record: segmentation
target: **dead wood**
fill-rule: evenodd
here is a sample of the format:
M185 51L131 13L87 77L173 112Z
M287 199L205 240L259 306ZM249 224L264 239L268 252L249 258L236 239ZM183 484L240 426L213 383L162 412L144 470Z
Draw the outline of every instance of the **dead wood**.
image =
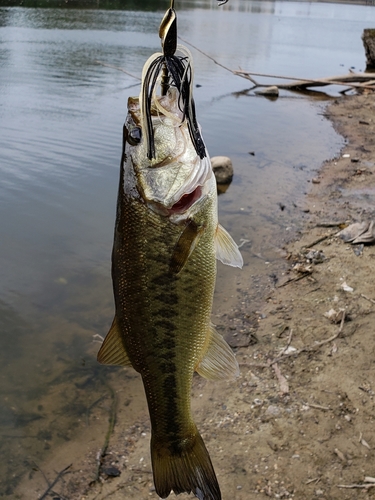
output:
M252 82L254 86L253 88L260 87L269 87L273 85L269 83L266 84L260 83L253 78L256 77L291 80L287 83L276 84L278 88L289 90L305 90L311 87L318 87L330 85L336 85L354 88L367 88L375 90L374 73L358 73L350 72L345 75L334 76L317 79L308 79L293 77L282 75L273 75L246 71L242 70L234 70L224 65L205 52L183 38L179 36L178 38L188 45L192 47L217 65L237 76L241 77Z
M253 81L252 76L262 76L270 78L284 79L293 80L284 84L277 84L278 88L290 90L305 90L311 87L318 87L330 85L336 85L357 88L373 88L374 84L373 82L374 76L373 74L358 73L351 73L344 75L334 76L318 79L300 79L293 77L289 77L277 75L265 75L239 70L241 71L233 71L233 73L246 79ZM257 86L268 86L271 84L257 84Z

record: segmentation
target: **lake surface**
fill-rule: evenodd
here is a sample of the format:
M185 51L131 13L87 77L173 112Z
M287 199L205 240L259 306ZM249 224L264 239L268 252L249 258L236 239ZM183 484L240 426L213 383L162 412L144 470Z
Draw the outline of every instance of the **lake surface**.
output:
M101 63L118 67L138 76L146 59L159 48L158 27L167 2L147 1L142 12L129 3L132 10L115 10L117 3L105 3L110 9L81 9L79 2L72 3L76 8L31 8L8 6L8 2L0 2L0 361L0 453L8 458L0 464L0 495L10 499L18 482L35 464L43 461L67 439L74 439L74 421L82 409L76 390L85 388L81 380L97 381L89 387L92 399L99 393L106 368L96 365L94 335L105 335L112 320L113 306L110 276L110 262L122 135L128 96L140 93L137 79ZM255 95L249 82L233 75L192 49L195 62L195 97L198 117L211 156L226 155L232 158L236 175L231 186L219 199L220 221L240 243L249 276L264 272L266 261L280 259L278 249L285 236L301 225L304 193L308 190L308 182L324 160L336 154L344 143L321 114L323 104L337 94L339 88L331 89L330 96L322 93L299 94L284 91L275 102ZM316 78L346 73L349 68L364 70L366 62L360 34L375 21L375 9L371 6L299 2L232 0L224 7L218 8L216 0L177 1L180 35L228 67L275 75ZM215 308L222 307L221 299L234 293L238 272L219 266ZM279 80L259 79L273 84Z

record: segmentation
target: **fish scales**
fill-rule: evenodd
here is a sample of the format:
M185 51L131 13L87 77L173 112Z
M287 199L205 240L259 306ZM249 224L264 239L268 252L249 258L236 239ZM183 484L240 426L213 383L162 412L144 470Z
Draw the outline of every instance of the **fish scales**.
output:
M150 408L153 430L157 435L167 433L172 419L178 421L182 432L191 427L190 414L190 396L192 376L206 341L207 329L210 319L216 272L216 261L213 241L215 227L209 223L191 258L177 277L169 268L172 252L184 226L172 224L164 217L149 210L145 204L124 195L121 200L120 218L116 227L116 238L113 256L113 279L117 318L120 328L131 332L131 338L124 336L124 345L133 366L142 376ZM214 209L214 198L200 215L203 220L204 215ZM173 408L168 388L174 388L177 395Z
M151 420L151 457L156 493L164 499L171 493L193 492L200 500L221 500L221 493L209 455L191 415L190 397L194 370L213 381L238 376L238 364L232 351L210 322L216 275L216 259L233 266L242 267L242 258L237 246L227 232L218 224L216 184L211 165L195 117L190 85L181 94L177 85L170 88L164 96L149 95L148 86L160 56L155 54L145 64L140 98L128 98L128 114L124 127L124 145L121 166L112 261L112 274L115 303L115 318L98 354L99 362L133 367L142 377ZM175 69L182 72L179 78L185 78L184 64L189 67L192 63L188 50L179 48L184 52ZM187 113L181 111L181 98L192 101L184 104ZM169 64L175 64L172 55Z

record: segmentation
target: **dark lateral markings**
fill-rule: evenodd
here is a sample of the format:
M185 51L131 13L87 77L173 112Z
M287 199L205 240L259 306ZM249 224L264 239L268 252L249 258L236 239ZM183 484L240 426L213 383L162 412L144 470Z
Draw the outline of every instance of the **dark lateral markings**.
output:
M178 311L176 309L163 307L157 311L155 315L155 316L169 319L175 317L179 315Z
M177 437L181 431L181 427L178 421L178 397L176 384L177 384L175 375L170 373L165 379L163 383L163 393L168 405L168 409L165 422L166 428L166 432L173 435ZM172 441L172 446L175 450L177 443Z
M176 325L171 321L167 319L162 319L164 318L160 319L159 319L154 322L154 326L157 327L167 330L169 334L169 332L174 332L176 328Z

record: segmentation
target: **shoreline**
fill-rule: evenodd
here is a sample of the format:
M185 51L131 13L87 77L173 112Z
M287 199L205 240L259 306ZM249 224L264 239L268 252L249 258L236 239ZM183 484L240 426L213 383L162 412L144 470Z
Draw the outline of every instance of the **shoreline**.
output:
M270 264L260 310L254 312L242 287L248 315L244 320L244 308L225 320L225 328L249 342L235 352L242 372L236 381L212 383L195 376L192 394L193 414L213 461L224 499L245 500L264 498L284 498L334 500L358 499L365 488L364 476L373 476L375 407L375 347L373 336L375 317L375 289L374 285L375 247L366 244L357 255L351 246L335 236L341 223L375 219L375 94L339 97L325 109L325 115L347 142L339 155L323 164L306 197L302 232L292 242L285 245L288 260ZM150 427L146 406L133 407L138 394L125 391L126 380L138 378L132 370L123 369L111 372L108 382L115 397L92 409L89 425L78 439L61 447L50 462L49 477L73 461L73 465L54 490L70 500L135 500L158 499L153 487L149 450ZM97 469L97 454L107 429L113 405L117 405L115 426L101 469L100 481L92 483ZM16 498L27 498L30 491L42 494L47 488L42 476L34 473L19 486ZM332 309L345 312L336 322L327 318L326 313ZM310 269L305 274L292 269L296 264ZM312 262L305 261L308 251L316 252ZM367 499L375 498L374 489L367 488ZM139 381L133 384L133 391L143 391ZM354 291L345 291L342 286L344 282ZM193 497L182 494L177 498L183 500Z

